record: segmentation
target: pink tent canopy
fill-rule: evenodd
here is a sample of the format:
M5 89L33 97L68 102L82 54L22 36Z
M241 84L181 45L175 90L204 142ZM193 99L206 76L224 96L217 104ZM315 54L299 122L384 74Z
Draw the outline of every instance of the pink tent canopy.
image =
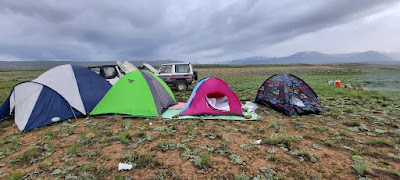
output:
M201 114L222 115L242 115L241 104L239 100L234 91L230 89L227 83L218 78L205 78L198 82L198 83L194 88L190 97L184 109L182 110L181 115L197 115Z

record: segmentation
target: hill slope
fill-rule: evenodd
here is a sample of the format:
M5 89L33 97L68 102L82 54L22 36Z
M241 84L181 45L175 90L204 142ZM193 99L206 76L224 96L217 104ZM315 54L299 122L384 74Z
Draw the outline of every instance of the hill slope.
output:
M381 64L400 63L391 58L384 54L374 51L368 51L360 53L335 54L326 54L316 51L307 51L303 52L299 52L289 56L283 57L253 57L242 59L233 60L228 64L294 64L292 63L301 64L326 64L347 63L360 63Z

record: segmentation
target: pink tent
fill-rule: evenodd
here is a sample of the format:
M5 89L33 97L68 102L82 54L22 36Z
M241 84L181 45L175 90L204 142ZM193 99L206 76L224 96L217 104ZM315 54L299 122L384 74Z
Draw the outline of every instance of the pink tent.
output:
M201 114L222 115L238 115L242 116L241 104L239 100L234 91L230 89L227 83L218 78L205 78L200 80L193 90L191 96L188 101L181 113L181 115L197 115Z

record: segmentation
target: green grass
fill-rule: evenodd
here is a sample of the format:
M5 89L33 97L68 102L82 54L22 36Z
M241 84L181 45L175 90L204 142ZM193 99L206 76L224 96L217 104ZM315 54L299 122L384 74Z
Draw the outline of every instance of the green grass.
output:
M285 135L272 135L263 139L261 143L265 144L274 145L283 144L287 146L288 147L292 146L293 143L298 141L299 139L297 138Z
M373 146L393 146L393 144L383 139L371 139L373 140L369 140L365 143L368 145Z
M23 178L23 174L20 172L15 172L11 174L10 174L7 179L10 180L19 180Z
M78 151L78 145L76 144L74 144L69 148L68 153L69 154L76 154Z
M271 123L271 128L272 126L275 130L279 130L281 125L279 123L273 122L275 123Z
M201 168L205 168L209 167L210 158L210 154L206 153L205 153L201 155L199 159L195 161L195 165Z
M400 144L400 137L396 137L395 139L394 137L394 141L398 144Z
M369 172L369 166L364 162L359 162L361 163L357 163L353 165L352 166L356 172L357 174L362 176Z
M131 153L126 153L122 155L122 159L126 162L133 163L131 164L136 164L136 168L152 168L161 167L162 165L163 164L155 160L155 153L151 152L142 154L139 154L135 152Z
M317 131L324 131L325 129L326 128L322 128L318 126L314 126L311 128Z
M125 121L124 122L124 129L127 130L130 128L131 124L131 120L127 120Z
M32 148L31 148L28 150L24 152L20 158L22 161L27 161L33 157L38 154L39 149L35 147L34 147Z
M359 120L353 120L350 124L350 125L355 126L360 126L361 125L361 121Z
M36 158L43 151L42 144L47 153L55 150L51 143L58 145L54 138L64 133L79 135L76 144L64 149L68 156L75 154L86 158L89 154L88 150L98 143L103 148L115 143L130 144L139 139L142 144L135 149L116 149L109 153L124 153L119 161L135 164L137 169L148 168L158 172L165 169L166 174L165 178L171 178L171 165L166 166L157 161L159 152L166 155L176 148L173 152L183 153L188 151L193 158L186 159L199 168L208 168L216 161L217 166L204 170L202 174L193 173L193 178L212 178L208 170L217 170L222 172L220 179L231 179L242 173L253 179L256 172L251 166L247 166L246 159L250 163L262 153L269 157L264 157L267 163L274 163L275 169L283 179L306 179L312 176L298 169L299 163L306 163L309 168L320 169L321 163L327 160L336 158L336 153L348 152L346 156L357 155L367 156L368 162L356 162L348 169L338 169L337 165L326 164L322 170L313 173L325 179L342 179L346 177L355 179L367 175L373 177L379 173L396 174L397 170L389 169L398 166L397 146L400 142L400 134L396 131L399 127L396 117L400 117L400 83L396 82L400 77L400 67L357 65L337 65L319 66L297 65L237 65L196 65L195 69L199 71L200 77L217 77L227 82L243 104L247 101L253 101L258 88L269 77L275 74L290 73L302 78L318 95L327 112L320 115L310 115L289 118L265 106L259 105L257 112L264 118L263 122L211 121L200 120L189 123L191 121L168 121L168 128L177 131L170 136L160 136L165 132L155 132L148 122L161 123L156 121L123 119L119 114L112 117L104 134L96 130L104 129L100 124L91 126L97 137L91 139L85 138L79 126L67 130L57 131L58 125L54 123L53 128L44 127L43 131L37 129L39 136L43 135L37 150L26 151L26 159ZM13 120L7 120L0 123L0 155L6 158L12 154L20 151L20 139L25 142L24 135L35 132L17 133L6 135L1 134L12 128ZM20 82L36 78L42 71L10 71L0 73L0 104L7 98L13 86ZM112 170L100 170L98 165L80 167L77 175L93 175L100 174L104 177L111 177L115 175ZM54 156L39 160L44 177L55 178L50 175ZM368 87L368 91L339 88L326 83L330 80L341 79L343 84L349 83L354 87ZM234 169L237 173L228 175L224 173L218 165L220 157L231 159L230 167L224 167L228 173L233 173L228 169ZM192 86L186 92L173 92L178 102L186 102L191 94ZM255 149L251 151L245 151L249 146L243 146L261 138L263 143L254 147L260 146L265 152ZM298 156L307 159L322 160L316 163L304 162L298 162L297 156L289 156L288 152L296 150ZM98 157L109 164L113 155L102 152ZM312 154L317 151L311 148L313 143L323 145L318 157ZM278 171L294 161L293 171L286 173ZM365 129L354 133L349 130L347 126L366 127L371 131ZM122 128L119 133L113 135L111 126L118 123L117 128ZM249 138L244 141L238 142L233 135ZM160 143L143 140L151 135ZM303 123L305 128L292 128L295 123ZM206 151L199 146L214 147L215 151ZM382 134L375 133L375 128L388 131ZM323 155L325 150L332 151L333 155ZM334 173L330 175L325 170L331 167ZM383 172L376 173L375 166L384 167L378 169ZM127 131L137 133L134 138ZM115 179L127 179L121 175ZM179 174L183 171L172 169ZM229 138L229 142L224 142L224 138ZM302 140L301 136L310 137ZM308 146L303 149L305 141ZM369 159L379 159L374 162ZM10 169L8 163L5 169ZM351 147L345 150L344 146ZM213 157L211 164L211 153ZM175 144L170 142L180 142ZM163 153L164 149L168 151Z
M125 133L122 133L118 136L114 136L113 139L116 139L120 141L121 143L128 144L130 143L131 137L129 133L127 132L123 132Z

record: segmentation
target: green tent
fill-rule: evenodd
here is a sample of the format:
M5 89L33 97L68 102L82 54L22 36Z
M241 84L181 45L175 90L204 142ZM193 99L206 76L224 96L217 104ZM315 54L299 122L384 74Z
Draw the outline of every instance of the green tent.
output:
M153 74L146 71L137 70L129 73L122 77L107 93L89 115L110 114L112 113L130 115L137 117L155 117L159 116L172 105L176 104L174 96L170 88L159 78Z

